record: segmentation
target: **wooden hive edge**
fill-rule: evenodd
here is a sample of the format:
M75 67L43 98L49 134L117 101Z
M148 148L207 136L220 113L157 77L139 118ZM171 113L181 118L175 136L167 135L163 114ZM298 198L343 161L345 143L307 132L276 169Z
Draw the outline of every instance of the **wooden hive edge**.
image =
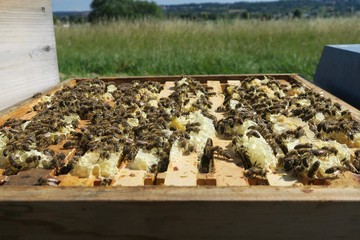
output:
M148 202L179 201L183 202L192 201L223 202L286 202L309 202L360 202L360 188L332 188L312 186L298 187L274 187L270 186L242 187L158 187L154 186L138 187L81 187L81 192L78 187L6 187L4 186L0 188L0 203L4 202L29 201L35 202L48 201L76 202L81 201L116 201L120 202L135 201Z

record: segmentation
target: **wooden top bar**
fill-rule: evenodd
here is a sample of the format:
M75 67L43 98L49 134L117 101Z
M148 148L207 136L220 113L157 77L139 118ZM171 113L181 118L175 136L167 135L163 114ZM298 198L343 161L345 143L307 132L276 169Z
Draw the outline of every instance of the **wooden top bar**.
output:
M342 202L347 202L360 201L360 188L332 188L315 186L295 187L281 187L263 186L241 187L160 187L153 186L137 187L60 187L8 187L4 186L0 188L0 202L33 201L63 201L68 202L79 201L140 201L144 202L181 201L208 201L212 202L223 201L238 201L242 202L251 201L261 202L296 201L310 201L327 202L331 201Z

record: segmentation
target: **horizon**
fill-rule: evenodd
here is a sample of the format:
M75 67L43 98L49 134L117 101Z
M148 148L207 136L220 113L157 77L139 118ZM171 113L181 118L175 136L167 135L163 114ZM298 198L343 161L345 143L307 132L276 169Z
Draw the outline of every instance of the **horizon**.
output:
M78 1L70 0L52 0L53 7L53 11L55 12L68 11L89 11L91 10L90 5L92 1L93 0L76 0ZM200 4L201 3L225 3L246 2L273 2L278 0L180 0L176 1L164 0L153 0L159 5L176 5L194 3Z

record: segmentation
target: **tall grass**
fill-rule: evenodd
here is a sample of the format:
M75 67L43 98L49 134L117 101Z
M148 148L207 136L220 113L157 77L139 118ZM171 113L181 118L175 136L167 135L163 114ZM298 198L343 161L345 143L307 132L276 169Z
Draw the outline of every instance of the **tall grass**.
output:
M241 21L242 20L209 22L175 21L141 21L131 22L123 21L105 24L93 25L76 25L68 27L56 26L56 38L60 71L62 78L97 75L105 76L132 75L201 74L264 73L299 73L307 78L312 79L325 44L348 44L360 42L360 31L357 29L359 18L341 18L335 19L261 21L257 20Z

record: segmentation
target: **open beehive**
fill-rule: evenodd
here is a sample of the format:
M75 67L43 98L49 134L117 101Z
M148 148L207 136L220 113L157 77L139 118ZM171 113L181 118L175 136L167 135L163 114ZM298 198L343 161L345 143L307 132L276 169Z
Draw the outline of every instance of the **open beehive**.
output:
M5 214L1 215L4 228L2 234L15 237L34 236L38 239L61 237L96 239L101 238L140 239L182 239L190 237L198 239L241 238L261 239L269 236L286 240L290 234L296 240L310 236L325 237L330 240L339 237L357 238L359 231L356 222L359 218L358 204L360 197L357 158L358 141L357 128L358 111L296 75L278 75L243 75L189 76L185 79L181 76L108 78L94 80L84 79L70 80L62 83L52 90L2 112L0 123L7 125L2 128L2 171L0 191L0 202ZM45 128L48 139L34 137L34 143L20 150L8 149L4 158L4 150L11 140L4 141L4 134L18 139L36 134ZM108 125L115 115L127 120L130 135L124 134L123 121L116 129ZM52 123L37 129L40 119L46 120L46 109L52 109ZM319 232L316 226L321 222L325 227L341 221L343 228L332 228ZM138 109L154 115L144 128L139 124L144 116ZM182 88L188 84L205 93L193 94L182 92ZM108 117L105 113L129 104L127 111ZM182 110L169 111L164 103L172 103L174 109L181 104ZM80 144L82 136L95 135L95 130L99 132L84 144ZM96 93L90 94L84 88L97 84ZM151 99L141 99L141 92L151 95ZM107 166L101 163L112 160L115 154L115 162ZM163 158L153 147L164 149ZM270 91L281 87L284 95ZM138 90L139 86L144 86L152 91ZM68 93L69 100L59 98ZM119 144L106 140L115 138ZM68 111L79 116L69 117ZM21 225L22 232L14 232ZM262 101L266 110L260 110ZM130 96L127 101L120 96ZM200 149L194 140L202 144ZM311 111L314 107L320 109L315 112ZM176 101L165 100L175 97ZM166 142L172 143L166 149ZM280 97L281 101L273 100Z
M136 186L153 185L176 186L240 186L259 185L282 186L325 185L336 187L359 186L360 156L360 125L357 120L358 112L344 103L322 92L296 75L284 75L252 76L225 76L154 77L70 80L48 93L40 94L33 99L4 113L0 119L1 129L0 161L2 185L7 186L32 186L36 185L69 186Z

